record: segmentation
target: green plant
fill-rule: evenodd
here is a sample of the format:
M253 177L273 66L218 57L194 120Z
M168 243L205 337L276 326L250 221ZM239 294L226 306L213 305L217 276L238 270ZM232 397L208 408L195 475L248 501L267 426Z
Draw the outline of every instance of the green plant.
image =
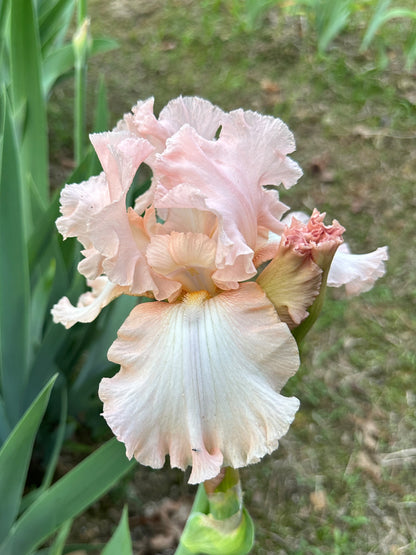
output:
M22 495L34 441L56 379L55 375L42 390L13 430L0 450L0 493L2 500L2 511L0 519L0 555L20 555L33 552L44 542L60 529L55 543L47 553L53 554L62 553L63 544L72 519L102 495L122 477L133 465L126 459L123 448L117 441L111 440L79 464L70 472L51 486L46 479L38 489L29 492L24 498ZM129 553L126 529L126 515L124 514L119 528L107 549L107 554L118 545L125 545L124 550L117 553ZM52 475L56 461L56 457L50 461L50 465L45 474L45 478ZM66 426L64 420L60 426Z
M117 442L111 441L93 454L52 486L52 480L63 441L72 428L68 424L68 414L77 419L81 402L83 411L88 411L90 390L95 387L94 376L108 368L104 353L128 305L121 303L90 331L76 330L69 334L51 322L50 307L66 290L78 296L85 287L76 276L75 241L64 243L57 236L54 223L58 214L58 195L50 196L48 173L47 104L53 85L71 73L75 66L83 76L88 56L114 48L114 41L106 40L93 41L81 58L66 37L76 4L73 0L4 0L0 5L0 244L2 252L0 268L0 445L0 492L2 499L0 522L0 553L10 555L32 552L60 528L55 542L48 552L56 555L62 551L72 518L108 490L131 466ZM79 121L84 120L74 146L80 154L80 163L73 174L75 179L85 179L98 164L91 151L84 148L79 135L85 132L85 113L79 107L85 103L85 86L77 89L76 113ZM43 478L40 484L26 483L29 493L22 497L35 438L38 449L44 447ZM95 124L98 129L108 126L104 84L99 91ZM125 543L124 553L130 553L129 544L125 542L125 516L111 544ZM95 347L85 353L92 340ZM42 419L48 432L42 430Z

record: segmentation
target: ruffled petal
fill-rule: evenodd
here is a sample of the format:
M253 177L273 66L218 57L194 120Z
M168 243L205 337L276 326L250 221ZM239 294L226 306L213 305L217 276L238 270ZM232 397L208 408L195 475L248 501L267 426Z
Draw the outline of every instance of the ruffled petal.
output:
M102 164L105 173L91 182L99 192L98 200L93 204L87 181L78 186L70 186L64 189L63 196L64 200L71 199L65 203L65 219L61 218L61 229L63 219L68 232L74 233L66 222L70 219L78 221L73 215L79 213L83 216L83 228L88 248L83 251L87 258L79 264L79 270L90 278L94 278L103 271L113 283L129 287L132 294L142 295L153 292L157 299L173 298L179 293L181 285L156 274L149 268L144 254L150 239L150 230L158 231L154 209L149 209L142 218L132 208L126 209L126 196L138 167L154 149L146 140L133 136L127 132L112 132L91 135L91 140Z
M118 200L121 196L127 192L140 165L154 150L153 146L147 141L141 138L138 138L127 132L118 132L114 131L110 132L99 133L90 135L90 140L93 145L105 173L108 186L108 191L110 202Z
M128 288L121 287L112 283L104 276L100 276L94 280L88 280L87 283L92 290L81 295L76 306L72 305L67 297L61 298L59 302L53 306L51 311L54 323L61 323L68 329L78 322L86 323L91 322L96 318L103 308L109 304L114 299L124 293L128 293Z
M233 287L238 287L237 282L252 278L257 272L252 260L256 246L259 225L279 233L283 230L279 219L288 207L279 201L276 192L265 190L262 186L268 184L293 183L302 173L296 164L296 171L283 153L293 147L287 136L289 132L282 122L274 126L268 118L264 123L261 116L250 113L232 113L225 121L218 141L203 140L191 127L186 125L170 139L156 166L159 179L155 194L155 204L157 208L192 208L211 212L218 217L218 242L216 260L217 271L215 278L219 284L234 281ZM276 142L281 149L266 147L267 140ZM279 131L285 136L278 142Z
M81 183L69 184L65 186L60 195L60 209L62 216L56 220L56 225L59 231L65 239L68 237L77 237L82 244L86 247L92 246L88 234L88 223L91 216L97 213L110 202L109 192L105 174L101 173L100 175L91 177L90 179Z
M61 216L57 221L57 227L64 237L77 237L85 247L83 253L87 258L79 264L79 271L92 280L105 271L112 282L124 286L133 285L132 293L140 294L150 290L153 282L150 278L142 284L136 275L133 280L131 266L135 267L136 258L141 255L135 244L126 207L126 196L138 167L154 149L146 140L132 136L127 132L112 132L92 135L90 137L105 172L80 184L66 185L61 194ZM131 256L133 248L135 257Z
M215 270L215 262L216 244L214 240L201 233L183 233L173 232L169 235L159 235L152 238L146 252L146 256L150 265L156 272L181 283L184 290L188 292L202 290L206 290L212 295L215 291L215 286L211 276Z
M195 129L198 134L207 139L214 139L225 113L218 107L204 99L196 97L180 97L170 101L161 111L158 120L154 115L153 111L154 105L154 98L138 102L132 111L132 115L126 115L125 119L130 130L151 142L160 153L164 150L167 139L179 130L184 124L188 124Z
M293 134L282 120L269 116L265 116L255 112L239 109L229 113L222 127L220 138L221 142L230 143L237 142L240 158L240 163L243 163L244 170L249 170L249 174L259 185L276 185L283 184L286 189L293 186L303 174L298 164L286 156L295 151L295 142Z
M332 262L328 277L328 285L334 287L339 287L345 285L347 294L353 296L369 290L372 288L376 280L384 275L386 270L384 261L388 260L388 250L387 246L381 247L370 253L366 254L351 254L348 244L343 243L336 252Z
M173 281L152 271L146 259L146 250L150 240L145 223L149 218L147 211L142 218L131 208L126 212L124 196L118 201L110 204L91 220L90 235L95 245L104 258L102 264L105 274L115 283L125 286L129 286L132 294L141 295L146 295L152 292L157 300L167 299L172 300L180 293L181 284ZM153 208L149 211L154 214Z
M108 354L110 360L121 365L121 370L112 379L104 378L100 384L99 395L104 404L104 417L119 440L125 443L128 457L156 468L163 466L166 454L170 456L171 465L181 468L194 464L190 482L195 483L210 479L218 474L222 465L240 467L257 461L278 447L278 439L286 433L300 404L297 399L284 397L278 393L289 377L296 372L299 362L297 346L286 325L279 321L275 311L257 284L245 283L236 291L228 291L210 299L205 291L189 293L181 303L170 304L158 302L138 305L126 320Z

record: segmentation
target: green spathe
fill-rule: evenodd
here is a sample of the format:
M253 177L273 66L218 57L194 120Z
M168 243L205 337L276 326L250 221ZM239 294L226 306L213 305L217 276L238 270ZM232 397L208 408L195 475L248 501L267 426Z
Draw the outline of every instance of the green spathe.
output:
M199 513L192 514L189 519L181 540L181 544L191 553L195 554L220 555L244 555L250 553L254 542L254 525L250 516L245 508L239 511L238 518L239 523L236 525L236 520L237 513L228 519L220 520L216 520L212 516Z
M250 516L243 506L243 500L241 486L239 479L238 471L226 466L218 477L200 484L191 513L189 517L178 548L176 555L202 554L211 555L244 555L250 553L254 542L254 525Z

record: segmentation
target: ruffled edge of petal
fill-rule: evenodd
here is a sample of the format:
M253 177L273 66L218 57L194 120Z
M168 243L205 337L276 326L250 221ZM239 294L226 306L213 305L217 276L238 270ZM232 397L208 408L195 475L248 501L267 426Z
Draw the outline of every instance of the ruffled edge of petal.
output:
M104 276L100 276L94 280L88 280L87 283L92 290L84 293L80 296L76 306L72 305L67 297L62 298L55 304L51 310L54 322L63 324L68 329L78 322L87 323L91 322L98 316L102 309L106 306L113 300L124 293L128 293L128 288L122 287L112 283Z
M388 259L388 246L378 247L376 250L366 254L352 254L348 245L344 243L338 249L333 259L329 273L327 284L332 287L339 287L345 285L347 295L354 296L370 290L373 286L376 280L382 277L386 271L385 263Z

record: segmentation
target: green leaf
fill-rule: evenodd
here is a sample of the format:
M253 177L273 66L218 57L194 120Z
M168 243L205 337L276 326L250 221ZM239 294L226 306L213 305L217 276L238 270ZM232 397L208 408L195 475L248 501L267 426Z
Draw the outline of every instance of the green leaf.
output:
M70 531L72 524L72 518L63 524L59 530L54 542L50 548L49 547L48 555L62 555L65 547L65 543Z
M29 175L31 175L41 198L46 202L49 196L48 169L48 152L46 106L41 85L41 67L42 63L37 22L34 11L32 0L12 0L11 5L10 30L10 49L12 94L14 111L19 121L23 177L25 183Z
M350 14L351 4L350 0L331 0L330 2L326 1L318 2L315 8L316 12L316 25L318 36L318 51L322 54L333 40L347 24Z
M27 255L25 244L25 217L23 197L23 185L20 171L18 147L7 95L3 90L0 106L0 169L0 304L0 385L7 415L11 426L16 424L23 412L22 399L28 375L29 347L29 279Z
M11 427L8 421L8 418L6 412L5 404L3 399L0 395L0 446L2 445L7 438L11 431Z
M56 434L53 447L41 485L38 489L32 490L23 497L20 507L20 512L22 512L39 497L41 493L49 487L52 481L64 439L66 430L67 408L68 405L67 400L67 394L66 387L61 384L61 397L59 425Z
M75 4L75 0L45 0L41 2L39 10L39 28L42 52L43 56L55 46L61 45L66 35L74 12Z
M3 540L17 516L35 437L47 406L51 390L55 381L56 375L47 384L19 422L0 450L0 497L1 501L0 530L0 541Z
M214 490L207 493L203 483L199 485L191 511L175 555L187 555L203 553L207 555L244 555L250 553L254 542L254 525L248 513L243 507L242 493L239 478L238 470L227 467L221 481Z
M116 339L117 331L125 320L130 312L137 303L137 299L126 295L114 300L110 306L106 307L95 323L94 333L91 338L91 342L85 356L85 361L69 391L71 408L77 412L82 411L85 407L91 395L91 391L97 390L97 385L103 374L103 369L109 368L109 364L106 354L111 344Z
M20 518L12 529L0 548L0 555L23 555L32 551L58 529L63 523L79 514L106 492L124 475L133 467L136 461L130 461L126 458L124 446L114 438L106 443L47 490L39 496Z
M128 522L128 514L127 507L124 507L121 519L119 524L111 539L107 544L101 553L101 555L133 555L132 545L129 527Z
M361 45L360 47L360 51L366 50L369 46L380 27L390 20L396 18L403 18L416 19L416 11L411 10L404 8L394 8L387 10L392 0L379 0L372 18L368 26Z

